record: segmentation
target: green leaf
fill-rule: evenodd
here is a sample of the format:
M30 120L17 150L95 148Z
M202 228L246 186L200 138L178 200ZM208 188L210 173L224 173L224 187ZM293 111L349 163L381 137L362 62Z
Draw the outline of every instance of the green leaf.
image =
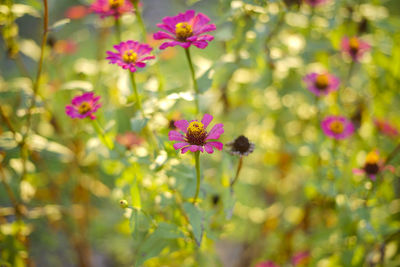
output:
M149 119L147 118L139 118L135 117L130 120L132 132L133 131L137 133L140 133L141 131L146 125Z
M166 246L167 247L170 243L175 241L175 239L184 237L183 233L174 225L163 222L161 222L156 230L142 243L138 252L138 257L135 266L140 266L147 260L154 257L158 256Z
M212 79L210 79L210 72L212 68L211 68L207 70L203 75L199 77L197 81L198 83L200 93L203 93L207 91L211 87L212 83Z
M141 201L140 194L137 182L136 175L135 177L131 187L131 188L132 206L136 209L140 210L141 208Z
M190 224L191 224L196 243L200 247L203 235L204 230L203 221L203 216L200 209L192 204L193 203L184 203L184 209L187 214L188 215Z
M51 31L57 31L59 30L67 24L70 23L71 20L68 18L64 18L66 19L62 19L56 22L51 26L50 26L48 30Z

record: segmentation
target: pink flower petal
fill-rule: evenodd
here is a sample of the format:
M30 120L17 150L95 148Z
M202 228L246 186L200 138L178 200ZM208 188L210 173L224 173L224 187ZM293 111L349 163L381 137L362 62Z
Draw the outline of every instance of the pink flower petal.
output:
M215 125L214 126L209 133L206 139L206 140L213 139L218 139L222 133L224 133L223 125L224 124L220 123Z
M181 149L181 148L189 145L189 143L185 142L181 143L177 143L173 144L174 149L176 150Z
M189 122L185 120L179 120L174 122L175 127L179 129L185 133L187 132L187 129L189 125Z
M210 154L214 152L213 147L213 146L207 143L206 143L204 147L206 152Z
M220 142L207 142L207 144L215 147L216 149L221 150L223 149L223 144Z
M171 130L168 134L170 142L171 141L185 141L184 136L180 133L177 131Z
M209 114L204 114L204 115L201 122L203 123L205 130L208 127L209 123L213 120L213 116Z

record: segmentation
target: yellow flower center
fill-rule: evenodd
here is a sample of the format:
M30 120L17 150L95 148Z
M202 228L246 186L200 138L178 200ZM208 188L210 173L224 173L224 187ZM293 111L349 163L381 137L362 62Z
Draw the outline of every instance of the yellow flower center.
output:
M333 121L330 125L330 130L336 134L341 134L344 130L344 126L342 122L338 121Z
M124 4L124 0L109 0L109 4L111 8L116 9L120 7Z
M124 53L123 58L124 62L128 63L132 63L136 62L137 58L137 54L132 50L129 50Z
M175 31L177 39L181 41L185 41L187 38L192 36L193 35L192 26L186 22L180 22L182 23L177 23L175 27Z
M322 90L327 88L329 84L329 78L327 74L321 74L317 76L315 81L315 85L317 88Z
M188 127L187 128L186 138L188 142L189 143L193 145L204 145L206 137L207 137L207 133L204 128L204 126L201 122L195 121L191 121L193 122L190 122Z
M351 37L349 41L349 46L351 51L355 52L358 51L359 47L360 43L359 45L359 40L355 37Z
M379 162L379 156L377 152L376 151L372 151L368 153L366 157L366 160L365 160L367 164L375 164Z
M81 114L85 114L91 110L91 105L87 102L82 102L79 107L78 110L79 113Z

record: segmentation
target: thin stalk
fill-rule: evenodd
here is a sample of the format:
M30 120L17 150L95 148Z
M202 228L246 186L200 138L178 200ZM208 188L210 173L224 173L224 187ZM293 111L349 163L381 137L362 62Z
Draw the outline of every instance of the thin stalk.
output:
M400 142L390 154L389 154L384 163L384 166L390 163L390 161L394 159L394 158L400 151Z
M320 132L317 130L320 129L321 113L320 106L319 108L320 100L318 96L315 97L316 107L316 124L317 134L317 138L315 146L316 163L316 172L317 176L319 176L321 164L320 151L319 146L320 136Z
M121 25L120 20L119 18L115 18L115 22L116 36L117 42L120 43L122 39L121 38Z
M199 107L199 90L197 82L193 65L189 48L186 48L185 51L191 73L192 81L193 81L193 85L195 92L195 98L196 110L196 114L198 114L200 110Z
M134 6L135 10L136 17L140 26L140 27L142 31L143 36L143 40L146 41L146 38L147 34L146 30L141 13L139 7L138 2L140 1L133 1Z
M243 163L243 156L240 156L237 169L235 177L231 182L230 186L233 187L233 186L236 182L238 180L239 174L241 170Z
M108 149L113 150L114 146L114 144L112 140L106 135L104 130L96 119L92 120L91 121L93 126L98 135L99 135L100 139L104 145L106 145Z
M145 119L145 115L140 98L140 96L138 92L134 74L133 72L129 72L132 85L136 100L138 108L140 112L143 119ZM143 129L143 130L145 134L147 138L148 136L148 142L152 145L156 152L158 152L158 149L157 140L153 133L146 124Z
M135 78L135 74L132 72L128 72L130 73L130 77L132 85L136 100L138 108L141 113L142 117L145 118L145 115L142 106L139 93L138 92L136 83Z
M47 0L43 0L44 8L43 36L42 39L40 56L38 64L38 69L35 81L33 85L33 95L31 104L28 109L27 114L26 131L21 142L21 154L23 170L22 173L22 179L24 179L26 175L27 171L27 162L29 154L28 149L26 145L26 140L29 134L31 126L32 115L32 111L36 105L36 96L38 93L39 84L42 71L44 55L44 52L47 40L48 30L48 4Z
M196 190L195 195L193 200L193 204L195 204L197 200L199 194L200 188L200 151L196 151L194 155L195 160L196 176Z

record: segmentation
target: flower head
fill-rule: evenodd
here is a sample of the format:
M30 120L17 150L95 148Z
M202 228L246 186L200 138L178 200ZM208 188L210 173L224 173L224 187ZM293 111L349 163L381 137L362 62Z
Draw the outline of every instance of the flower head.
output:
M353 173L359 175L364 174L368 176L371 180L375 181L378 174L380 172L385 169L387 169L393 172L394 172L394 167L389 165L385 166L383 160L380 159L379 153L377 150L373 150L367 154L363 168L359 169L353 169Z
M264 261L266 262L261 262L256 265L256 267L278 267L280 266L276 264L272 261Z
M149 45L140 43L136 41L128 40L130 41L122 42L114 47L118 52L107 51L108 59L111 64L117 64L124 69L128 69L132 72L136 72L136 67L143 68L146 66L145 61L156 58L149 53L153 50Z
M329 0L305 0L306 3L313 7L315 7L323 4Z
M374 119L374 123L378 130L378 131L387 136L393 138L399 136L399 132L396 126L392 125L389 121L381 119Z
M317 96L326 95L338 89L340 82L339 78L333 75L328 73L324 73L320 74L313 72L314 73L307 74L303 79L303 80L306 84L308 89Z
M79 19L84 17L88 14L88 10L89 11L87 7L82 5L75 5L77 6L72 6L67 9L65 13L65 17L69 18L70 19Z
M357 37L354 36L350 38L346 37L343 37L342 40L341 44L342 52L348 55L352 58L353 61L359 61L364 54L366 52L370 50L371 46L366 42L362 40Z
M324 133L327 136L338 140L347 138L348 137L353 134L354 130L355 130L354 126L351 121L346 118L342 116L328 116L321 122L321 126Z
M121 145L125 147L125 148L129 150L130 149L141 144L143 141L143 139L139 136L132 132L127 132L123 134L118 134L116 137L116 141Z
M95 2L91 4L90 9L91 11L96 13L100 15L101 19L109 16L115 16L113 17L118 18L123 14L129 12L133 10L133 6L130 1L131 0L96 0Z
M296 253L292 258L292 264L295 266L305 266L309 263L310 259L310 252L308 251L303 251Z
M193 120L189 122L185 120L179 120L174 123L176 127L184 133L178 131L172 130L169 133L169 141L181 141L178 143L176 143L172 146L177 150L182 149L181 152L183 154L189 150L192 152L200 151L203 152L203 147L206 152L210 154L214 152L213 147L221 151L224 145L220 142L216 141L224 131L222 123L216 124L208 133L206 130L213 118L214 117L206 113L200 123L198 120Z
M208 24L210 20L206 15L199 13L196 16L194 10L188 10L184 13L179 13L178 15L171 17L166 17L162 19L163 23L156 25L160 28L166 31L166 32L161 31L154 33L153 38L157 40L167 39L171 40L164 43L160 46L160 49L164 49L168 47L172 47L179 45L184 48L188 48L193 45L199 48L203 49L208 46L208 42L213 40L215 38L213 36L206 34L202 34L206 32L214 31L216 28L215 24Z
M253 152L255 147L254 143L251 143L248 138L242 135L238 137L235 140L228 143L226 145L231 147L230 151L228 152L231 153L233 155L246 156Z
M95 96L93 92L86 92L79 96L74 97L71 102L71 105L67 105L65 108L66 114L72 118L77 118L82 119L88 117L90 117L93 121L96 117L94 113L101 107L101 103L99 103L100 97L101 96Z

